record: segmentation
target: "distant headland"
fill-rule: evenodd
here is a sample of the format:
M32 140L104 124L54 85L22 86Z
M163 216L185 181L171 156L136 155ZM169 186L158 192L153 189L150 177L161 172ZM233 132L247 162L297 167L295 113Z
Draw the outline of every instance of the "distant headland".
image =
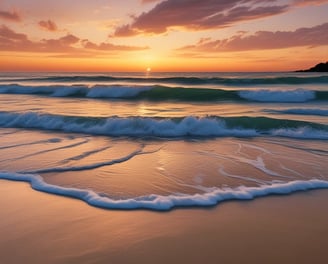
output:
M328 72L328 62L324 63L320 63L313 67L309 69L303 70L299 70L295 72Z

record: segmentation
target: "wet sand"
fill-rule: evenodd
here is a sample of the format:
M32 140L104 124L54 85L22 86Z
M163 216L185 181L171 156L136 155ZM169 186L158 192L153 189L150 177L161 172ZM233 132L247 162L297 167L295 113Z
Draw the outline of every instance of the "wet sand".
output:
M296 193L288 196L272 196L244 202L238 201L224 202L213 208L201 209L197 208L179 209L163 213L142 210L130 211L113 211L94 208L78 200L38 192L30 189L29 184L0 180L0 208L1 212L0 225L0 264L31 263L198 263L328 263L327 247L328 237L328 190L322 190Z

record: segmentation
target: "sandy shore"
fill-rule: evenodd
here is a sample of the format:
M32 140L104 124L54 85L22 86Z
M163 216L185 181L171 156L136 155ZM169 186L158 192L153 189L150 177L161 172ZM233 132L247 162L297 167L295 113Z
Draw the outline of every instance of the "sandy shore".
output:
M328 212L327 208L328 190L320 190L284 196L273 196L246 202L235 201L223 203L216 207L208 209L180 209L164 213L139 210L135 211L110 211L90 207L81 201L42 193L31 190L28 184L0 180L0 208L1 212L0 225L0 263L148 263L295 263L328 263L327 247L328 237Z

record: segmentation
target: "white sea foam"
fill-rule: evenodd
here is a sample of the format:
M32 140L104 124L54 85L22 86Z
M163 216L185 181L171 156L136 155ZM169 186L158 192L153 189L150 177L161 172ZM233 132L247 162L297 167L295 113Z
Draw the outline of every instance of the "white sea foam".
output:
M295 138L322 139L328 139L328 131L313 129L308 127L292 128L281 128L273 129L269 131L265 130L261 131L253 129L248 129L240 127L236 128L227 128L225 120L218 118L200 118L189 116L179 119L165 119L132 117L126 118L112 117L99 119L63 116L40 114L34 112L22 113L16 113L0 112L0 127L31 128L47 130L56 130L66 132L84 133L96 135L119 136L132 136L137 137L141 136L170 137L218 137L223 136L252 137L265 135L276 136L281 136Z
M251 165L261 171L268 175L273 176L285 178L289 178L285 176L278 173L267 168L261 156L259 156L255 159L251 159L240 156L232 156L230 157L242 163L243 163Z
M240 97L244 98L244 99L263 102L304 102L315 99L316 95L315 96L315 91L311 91L302 89L297 89L293 90L283 90L285 91L277 90L253 90L241 91L238 93Z
M133 97L144 91L152 89L152 87L144 86L125 86L119 85L105 86L97 85L89 87L85 85L69 85L71 86L63 85L35 86L26 86L15 84L5 85L0 86L0 93L21 94L44 94L49 96L58 97L77 96L93 98L126 98Z
M287 128L271 130L271 134L274 136L288 137L292 138L307 139L322 139L327 140L328 138L328 132L314 129L307 127L300 127L302 128L292 129L287 129Z
M223 120L204 118L198 118L190 116L184 118L179 121L175 121L171 119L161 119L161 120L150 118L120 118L112 117L98 121L93 119L83 122L78 118L38 114L33 112L18 114L20 113L10 113L2 112L0 115L0 126L5 127L34 128L49 130L59 130L67 132L72 132L96 134L115 136L147 136L172 137L195 136L235 136L246 137L259 135L257 131L250 129L228 129Z
M45 182L41 176L30 174L21 174L5 172L0 172L0 179L29 182L32 188L36 190L53 194L76 198L84 201L90 205L107 209L148 209L160 211L165 211L176 207L207 206L213 206L221 202L231 200L251 200L255 198L276 194L289 194L295 192L316 189L328 188L328 181L315 179L304 181L276 182L258 187L248 187L242 186L235 188L208 188L208 192L196 194L174 194L165 196L156 194L145 196L126 199L115 199L103 196L91 190L65 187L50 184Z
M223 176L239 179L245 181L255 182L256 183L261 185L266 184L270 183L269 182L264 180L257 179L250 177L242 176L229 173L225 171L224 167L221 167L219 170L220 174L225 175Z

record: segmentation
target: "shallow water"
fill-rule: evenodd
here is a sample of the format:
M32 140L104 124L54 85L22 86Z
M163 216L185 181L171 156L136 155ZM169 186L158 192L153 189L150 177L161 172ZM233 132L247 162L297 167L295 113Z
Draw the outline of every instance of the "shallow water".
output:
M270 194L289 193L302 190L328 187L328 95L328 75L298 73L218 74L159 74L148 76L122 74L7 74L2 73L0 84L0 178L16 180L29 181L34 189L81 199L92 205L107 208L145 208L157 210L166 210L179 206L206 206L230 199L249 199Z

